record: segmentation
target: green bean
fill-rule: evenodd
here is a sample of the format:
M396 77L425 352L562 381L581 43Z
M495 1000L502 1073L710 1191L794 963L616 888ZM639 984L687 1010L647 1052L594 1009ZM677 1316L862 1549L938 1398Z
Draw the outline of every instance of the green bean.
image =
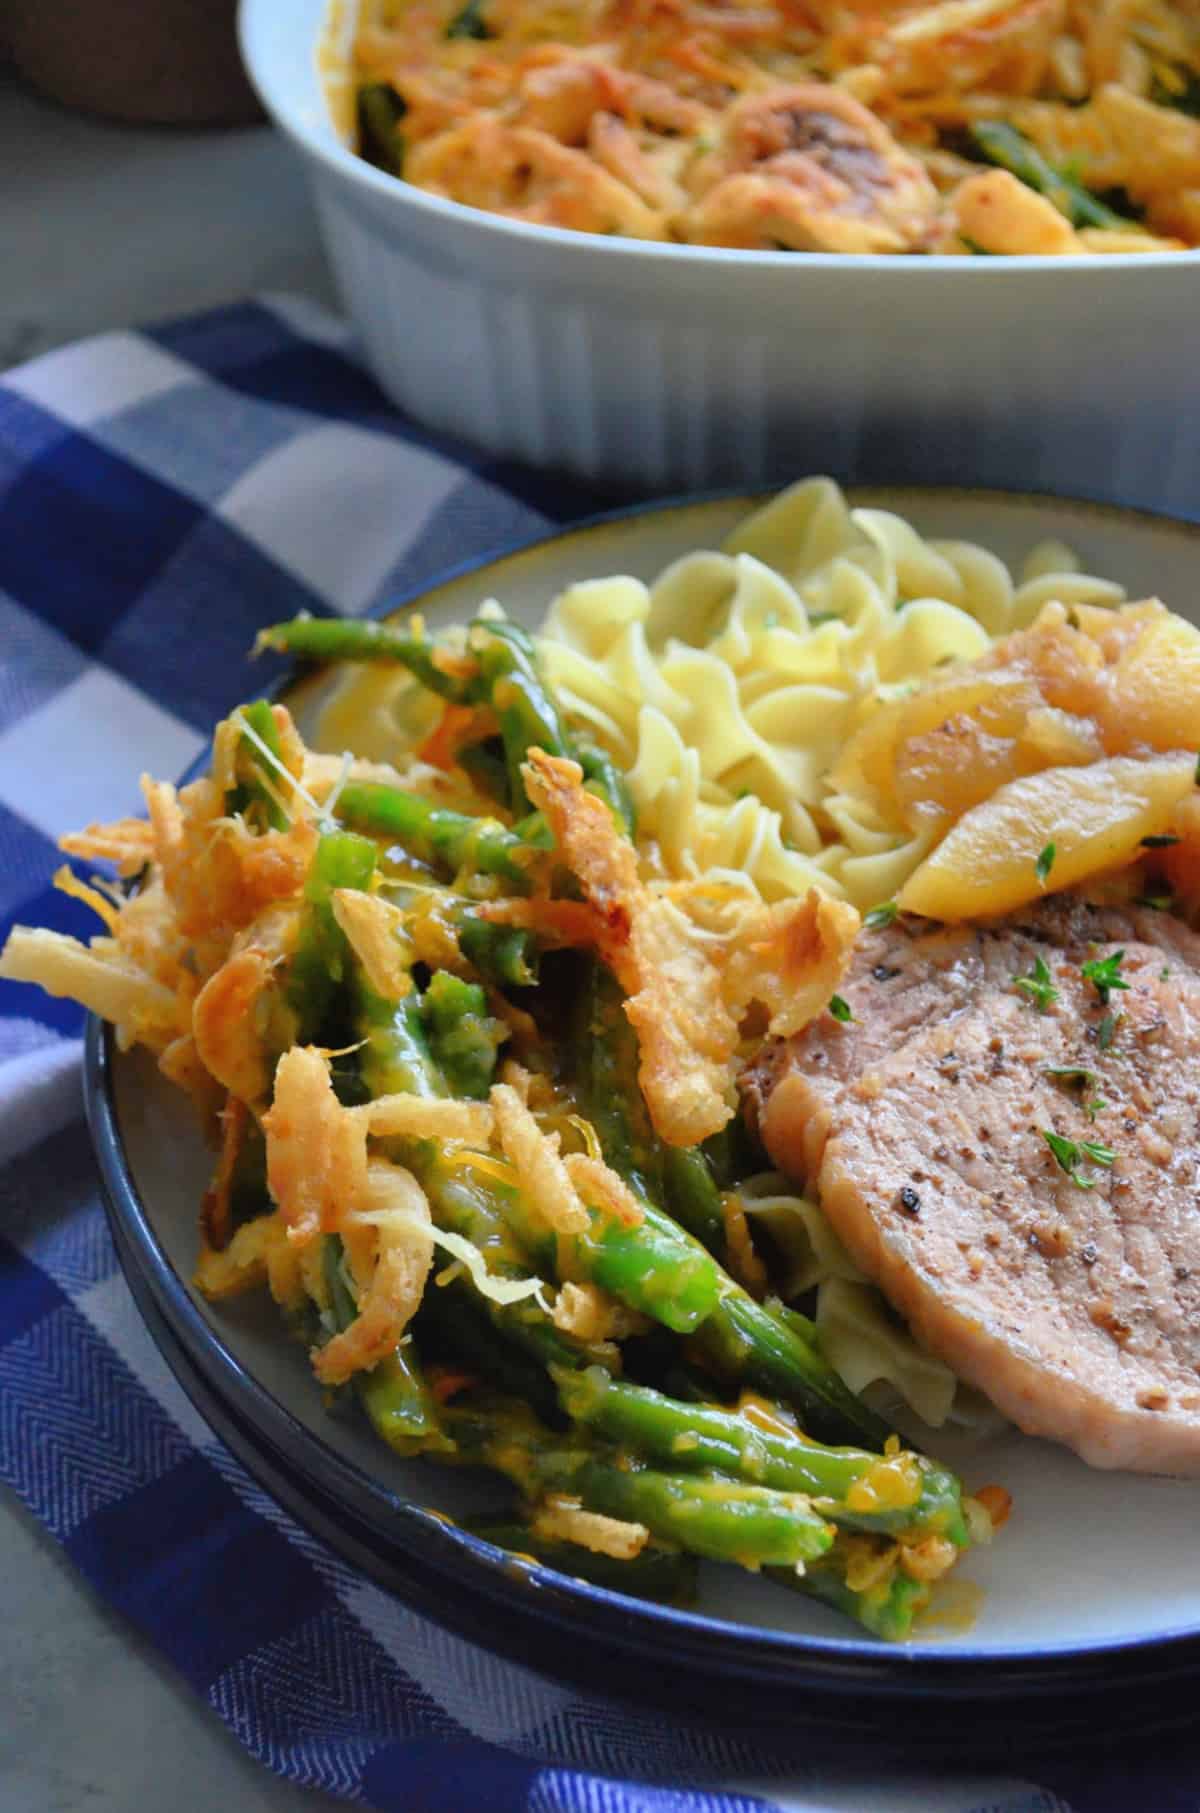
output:
M1120 230L1135 224L1110 209L1082 184L1049 163L1035 146L1011 125L999 120L973 122L969 129L974 142L989 162L1004 168L1028 186L1044 196L1076 227L1095 227Z
M244 733L239 739L235 759L237 785L226 794L225 809L228 815L258 816L269 829L286 830L290 820L279 798L281 790L279 770L272 767L262 751L262 744L282 767L282 751L278 729L269 700L257 700L240 708L234 715L242 720L251 734Z
M809 1432L822 1441L856 1440L879 1449L890 1433L890 1427L849 1390L820 1353L815 1336L810 1339L773 1304L759 1304L731 1279L724 1278L717 1308L693 1338L693 1350L716 1377L729 1384L751 1384L792 1406Z
M922 1534L946 1534L964 1547L967 1540L959 1483L948 1471L913 1453L881 1457L855 1448L823 1446L783 1426L771 1430L741 1414L708 1404L680 1403L651 1388L614 1378L597 1366L581 1370L552 1370L562 1408L572 1421L655 1462L686 1471L718 1471L753 1484L814 1495L824 1515L846 1527L889 1533L917 1530ZM911 1501L887 1507L888 1493ZM879 1509L869 1509L872 1495L884 1499Z
M316 661L376 662L403 666L424 686L451 702L466 703L471 697L474 675L473 663L450 657L422 632L400 630L387 623L372 620L301 617L260 631L255 652L268 649Z
M448 1365L458 1365L491 1389L527 1403L540 1421L559 1428L566 1427L555 1387L541 1359L505 1332L504 1321L492 1321L485 1299L461 1280L428 1288L414 1325L424 1351Z
M333 1045L345 1043L329 1025L330 1014L340 990L349 973L349 947L333 913L332 894L342 888L365 889L370 883L378 856L375 844L350 832L331 832L320 837L304 892L305 904L296 948L288 968L287 1001L297 1015L302 1042L314 1042L329 1034L324 1042Z
M444 1081L434 1072L418 996L414 992L397 1003L385 1000L360 983L358 990L359 1010L357 1031L364 1041L359 1064L369 1099L386 1095L407 1093L426 1098L446 1093Z
M721 1256L726 1248L720 1194L701 1150L669 1147L653 1131L638 1079L639 1050L636 1035L624 1012L624 996L616 980L600 964L593 964L580 997L572 1040L578 1071L583 1079L588 1108L607 1159L639 1194L652 1200L665 1199L674 1217L711 1252Z
M388 1142L394 1155L414 1172L426 1193L435 1225L465 1237L480 1251L489 1272L503 1278L524 1279L530 1275L529 1256L519 1246L496 1198L503 1185L462 1165L431 1140L399 1139ZM360 984L360 1031L367 1036L362 1056L363 1074L371 1096L407 1092L425 1098L446 1096L447 1084L430 1053L418 996L414 993L397 1006L381 1002ZM597 1357L595 1350L559 1332L536 1302L527 1300L504 1304L480 1297L481 1306L497 1332L543 1365L582 1365Z
M831 1528L804 1496L705 1476L680 1477L651 1470L628 1470L614 1461L588 1457L581 1466L564 1466L562 1484L579 1495L585 1507L625 1521L644 1524L660 1540L676 1543L701 1557L755 1567L762 1565L791 1566L813 1560L830 1547Z
M642 1201L643 1221L630 1228L608 1213L592 1208L590 1228L579 1234L554 1233L530 1213L521 1192L498 1186L497 1194L519 1240L540 1267L569 1278L590 1280L623 1302L679 1333L692 1333L717 1306L718 1271L710 1256L697 1246L684 1247L673 1228L656 1219L649 1204Z
M487 738L480 741L465 744L458 749L455 758L458 764L469 777L478 791L488 798L500 803L508 803L508 780L502 745L499 738Z
M485 1100L495 1076L499 1047L507 1032L503 1023L489 1016L484 988L442 970L432 975L425 994L425 1016L431 1053L454 1096Z
M556 847L554 836L544 815L540 810L528 814L513 824L512 832L531 848L542 851L552 851Z
M867 1591L854 1591L846 1582L842 1559L835 1548L828 1556L808 1565L802 1576L793 1569L766 1568L763 1572L777 1583L817 1599L862 1625L874 1635L890 1642L906 1641L911 1637L915 1613L928 1602L929 1588L897 1569L882 1587Z
M451 911L450 916L462 955L484 978L503 987L526 987L535 985L538 979L538 951L532 934L521 928L494 923L483 918L464 905Z
M466 3L452 19L445 29L444 36L448 39L462 38L480 40L486 40L494 35L481 14L482 0L466 0Z
M359 87L357 99L359 149L364 158L398 178L403 175L405 147L399 131L399 123L406 111L405 103L389 83L370 83Z
M476 1456L511 1479L530 1500L553 1492L577 1496L584 1508L627 1522L642 1524L659 1540L709 1559L733 1561L753 1568L761 1565L794 1566L826 1554L833 1542L833 1528L812 1506L807 1496L704 1475L678 1476L648 1468L630 1467L626 1457L608 1456L581 1445L557 1441L515 1405L453 1407L446 1413L448 1426L463 1457Z
M506 621L478 621L474 627L474 644L480 663L479 696L489 703L499 720L508 773L512 809L519 812L526 797L520 770L532 746L553 755L577 760L583 771L586 788L607 804L624 836L635 835L635 811L625 778L607 752L589 740L572 736L548 682L541 673L533 640L520 625ZM541 834L552 844L547 830Z
M420 683L452 703L489 704L499 722L502 757L493 751L493 738L466 745L458 754L459 762L488 795L506 799L517 813L530 808L520 771L531 747L580 761L588 788L607 803L626 836L635 834L634 808L624 778L607 752L588 741L573 742L553 693L540 671L533 641L520 625L504 620L477 620L472 627L472 655L460 658L448 654L424 634L373 621L302 617L262 630L256 645L314 660L391 663L405 667ZM378 830L407 842L404 831L382 823ZM551 842L542 826L543 842ZM343 809L339 815L354 823ZM376 829L363 822L360 829Z
M583 771L587 790L603 800L609 807L621 832L632 841L636 835L636 812L625 777L607 752L598 746L576 738L573 752Z
M414 1143L410 1162L425 1189L436 1224L469 1240L482 1253L489 1273L501 1278L527 1278L531 1272L531 1256L519 1245L498 1198L503 1185L453 1161L430 1142ZM579 1366L597 1358L597 1351L557 1330L535 1300L527 1299L504 1305L480 1296L479 1305L497 1333L542 1365Z
M726 1247L726 1235L721 1196L702 1148L665 1147L663 1154L663 1182L666 1206L677 1221L711 1253L723 1254Z
M584 1099L585 1110L594 1125L606 1159L640 1196L656 1200L662 1194L664 1147L653 1130L638 1081L638 1049L636 1035L624 1012L624 996L617 981L599 964L594 962L579 993L570 1036L571 1055Z
M539 748L554 756L572 756L572 745L559 708L540 673L532 640L519 625L506 621L479 621L473 626L472 645L479 662L479 680L476 696L489 703L497 718L505 752L512 809L517 813L530 808L521 772L531 746Z
M425 884L389 876L385 880L386 895L401 911L418 915L431 912L439 925L451 934L463 959L472 966L483 980L504 988L523 988L535 985L538 979L539 953L536 939L531 930L494 921L486 917L480 906L444 887L431 899L432 890Z
M469 1520L463 1526L466 1530L519 1557L523 1556L606 1589L673 1606L686 1607L694 1603L696 1591L696 1559L679 1551L649 1545L631 1559L620 1559L587 1550L578 1544L538 1534L528 1523L513 1519L482 1518Z
M426 799L379 782L351 781L343 788L335 803L335 815L341 823L370 836L392 838L420 861L440 866L453 875L461 871L497 875L521 891L528 889L530 850L523 840L494 818L472 816L434 805Z
M395 1452L408 1455L423 1452L447 1452L452 1446L439 1425L437 1410L422 1373L415 1346L409 1337L368 1371L353 1375L357 1394L372 1427ZM344 1276L342 1242L337 1235L325 1236L322 1258L333 1318L339 1330L349 1327L358 1314L356 1300Z
M692 1338L695 1351L720 1380L751 1383L793 1406L816 1437L831 1441L858 1439L873 1447L880 1446L889 1432L887 1426L850 1391L821 1355L814 1331L810 1335L768 1306L760 1305L723 1272L718 1272L718 1302ZM610 1162L642 1193L647 1172L663 1169L652 1130L644 1131L633 1118L641 1098L630 1072L633 1061L617 986L598 968L585 998L586 1013L577 1026L573 1050L585 1111L593 1121ZM661 1210L648 1194L643 1196L645 1218L638 1233L652 1232L681 1251L703 1252L701 1244Z
M701 1147L719 1192L732 1189L741 1181L755 1172L770 1169L769 1161L751 1136L742 1117L738 1116L728 1122L724 1128L704 1141Z
M712 1312L717 1302L718 1272L711 1258L698 1245L684 1246L676 1228L663 1217L656 1221L649 1205L644 1205L644 1222L630 1229L600 1210L593 1210L591 1228L575 1236L556 1235L530 1213L519 1191L494 1178L470 1187L460 1176L445 1177L428 1154L419 1159L423 1183L427 1173L449 1201L470 1188L476 1209L486 1195L492 1217L499 1216L513 1232L517 1249L552 1271L568 1262L572 1276L590 1279L617 1297L678 1332L690 1333ZM395 1037L397 1024L403 1038L405 1071L393 1075L386 1090L376 1079L376 1046L381 1035L379 1023L369 1012L363 1025L368 1038L363 1069L374 1094L408 1087L421 1094L445 1092L447 1078L430 1063L429 1046L419 1030L420 1009L411 995L384 1023L383 1034Z

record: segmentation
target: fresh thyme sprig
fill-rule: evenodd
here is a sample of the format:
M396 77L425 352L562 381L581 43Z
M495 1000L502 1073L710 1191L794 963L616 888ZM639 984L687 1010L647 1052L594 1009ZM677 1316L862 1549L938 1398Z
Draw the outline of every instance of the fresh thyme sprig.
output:
M1087 1189L1095 1187L1096 1179L1080 1169L1085 1160L1107 1169L1113 1167L1117 1154L1111 1149L1095 1141L1074 1141L1042 1127L1042 1136L1059 1167L1078 1188Z
M1033 970L1030 975L1016 978L1013 985L1018 990L1028 995L1035 1004L1040 1012L1046 1012L1051 1004L1058 999L1058 991L1053 983L1049 969L1041 955L1035 958Z
M1091 982L1097 990L1101 1003L1107 1006L1112 992L1116 990L1129 990L1130 984L1119 974L1125 954L1124 950L1119 950L1106 957L1084 962L1080 970L1085 981Z

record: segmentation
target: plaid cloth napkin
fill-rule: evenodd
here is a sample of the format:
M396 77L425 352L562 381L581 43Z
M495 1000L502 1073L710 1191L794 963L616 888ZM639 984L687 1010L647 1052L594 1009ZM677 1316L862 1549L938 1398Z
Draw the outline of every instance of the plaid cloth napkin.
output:
M97 1589L154 1642L252 1753L282 1775L379 1809L448 1813L744 1813L763 1808L805 1813L1169 1813L1200 1808L1200 1773L1190 1752L1039 1765L1032 1779L959 1778L814 1761L689 1722L683 1700L675 1720L584 1699L444 1634L357 1575L295 1524L256 1487L188 1404L144 1330L116 1266L79 1106L80 1011L29 989L0 982L0 1474ZM138 774L175 775L203 749L211 723L270 676L245 663L257 627L301 610L357 612L456 563L617 501L543 475L474 457L397 417L356 362L342 325L307 303L284 298L222 310L142 333L113 333L42 357L0 382L0 941L15 919L90 934L90 916L49 886L61 830L138 809Z

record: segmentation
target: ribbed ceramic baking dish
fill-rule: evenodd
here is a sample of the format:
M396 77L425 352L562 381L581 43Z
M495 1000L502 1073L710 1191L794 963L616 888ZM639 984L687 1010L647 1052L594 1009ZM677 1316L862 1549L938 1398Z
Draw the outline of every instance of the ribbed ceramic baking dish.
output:
M1016 258L793 255L657 244L527 225L431 196L357 159L333 116L346 92L345 53L357 1L241 0L241 41L248 70L268 111L306 157L333 269L375 375L393 400L416 418L501 454L646 487L757 484L800 470L874 479L1019 485L1200 514L1200 251L1139 256Z

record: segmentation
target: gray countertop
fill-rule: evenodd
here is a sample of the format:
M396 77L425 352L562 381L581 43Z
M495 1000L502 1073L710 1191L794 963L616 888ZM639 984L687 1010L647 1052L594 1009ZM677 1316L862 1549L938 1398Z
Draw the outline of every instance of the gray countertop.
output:
M130 129L76 116L39 102L0 69L0 367L90 333L197 310L256 291L291 289L332 301L332 290L299 166L286 144L265 126L212 132Z
M214 133L128 130L74 117L38 102L0 71L0 368L89 333L195 310L256 291L295 289L330 302L332 293L301 176L285 146L264 127ZM197 1696L93 1594L15 1499L0 1490L0 1803L4 1813L133 1813L170 1804L173 1813L312 1813L344 1803L277 1781L247 1755Z

